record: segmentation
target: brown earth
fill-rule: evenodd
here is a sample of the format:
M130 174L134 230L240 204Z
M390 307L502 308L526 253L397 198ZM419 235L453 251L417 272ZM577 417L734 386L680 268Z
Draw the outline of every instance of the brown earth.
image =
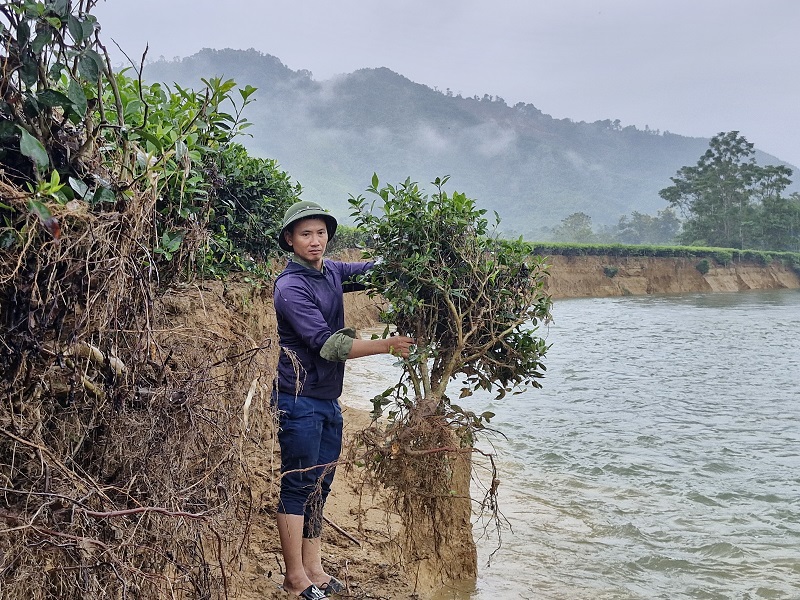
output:
M696 267L700 259L676 258L590 256L553 256L548 258L551 274L546 288L553 298L599 297L704 292L733 292L764 289L800 289L800 275L777 260L767 265L761 265L754 262L733 262L726 266L719 266L709 259L710 270L704 276ZM607 268L618 270L611 276L606 274Z
M242 407L251 388L256 390L247 414L248 427L241 437L241 455L245 461L251 508L249 515L250 523L237 564L227 568L229 597L243 600L290 598L281 588L283 565L275 522L280 457L268 398L276 360L277 334L270 290L244 283L203 282L202 284L171 291L162 298L166 329L187 341L180 346L187 364L202 364L208 360L210 342L216 347L215 355L237 357L248 349L257 349L247 367L231 370L227 376L226 388L215 401L222 402L239 397ZM323 563L328 571L347 583L350 598L398 599L417 598L414 587L430 587L430 582L415 581L412 567L399 565L399 553L393 541L401 531L399 519L387 506L382 496L361 483L362 473L352 465L339 468L326 511L327 524L323 529ZM346 294L348 324L360 328L377 322L378 308L364 294ZM366 428L370 421L368 413L343 406L346 441L357 430ZM253 371L261 369L257 384L253 385ZM235 548L226 551L227 556L235 555Z
M248 284L211 282L169 293L163 299L169 326L189 339L215 340L232 348L261 348L259 364L262 370L248 417L250 428L242 437L242 454L247 460L252 508L250 526L229 586L230 597L244 600L290 598L281 588L283 565L274 519L277 491L279 457L268 400L269 386L275 368L277 339L270 290ZM324 566L348 585L348 598L400 599L427 598L435 592L433 582L420 576L414 564L401 564L398 538L403 524L379 491L363 486L362 472L351 464L351 468L340 467L326 511L328 522L323 531ZM777 263L766 266L738 263L723 267L712 265L708 273L702 276L695 266L698 261L689 259L630 258L588 256L576 257L550 257L550 277L547 290L555 298L612 296L698 292L729 292L755 289L800 288L800 276ZM347 324L359 328L376 324L378 315L377 305L362 294L347 294L346 299ZM366 412L344 407L346 444L353 432L366 427L370 422ZM252 387L251 375L231 377L231 389L243 402ZM606 266L618 269L612 278L605 274ZM198 353L208 352L204 344L197 344ZM468 520L458 526L470 529Z

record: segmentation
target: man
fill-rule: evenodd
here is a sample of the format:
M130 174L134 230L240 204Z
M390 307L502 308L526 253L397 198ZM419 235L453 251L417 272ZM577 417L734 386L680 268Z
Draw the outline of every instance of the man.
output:
M317 203L301 201L291 206L286 212L278 241L281 248L293 254L290 261L275 282L274 301L280 344L280 355L273 397L278 410L282 476L277 521L286 571L283 586L286 591L305 599L317 599L343 591L343 583L325 572L322 566L320 542L324 503L329 493L342 443L342 416L338 399L341 393L344 374L344 362L348 359L386 353L407 357L414 340L406 336L369 340L355 339L355 330L344 328L343 292L358 288L353 279L371 268L374 263L349 263L323 259L328 242L335 236L337 220Z

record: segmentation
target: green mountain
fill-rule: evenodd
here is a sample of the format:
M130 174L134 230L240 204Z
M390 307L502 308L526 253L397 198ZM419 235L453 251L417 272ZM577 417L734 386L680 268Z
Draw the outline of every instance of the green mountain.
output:
M349 195L361 194L376 172L382 183L397 183L409 177L431 191L428 183L438 176L451 175L447 189L463 191L484 208L500 213L503 232L534 239L572 213L585 212L597 225L610 225L634 211L654 215L668 205L657 195L681 166L694 165L708 147L708 139L620 126L619 121L575 122L568 119L555 119L527 103L508 106L500 97L466 98L418 84L386 68L363 69L325 81L315 81L308 70L292 71L276 57L251 51L205 49L186 59L147 63L143 79L198 88L202 78L218 76L258 88L257 101L246 108L252 137L240 140L253 155L274 158L304 187L303 198L323 203L347 221ZM776 158L757 151L759 164L786 164Z

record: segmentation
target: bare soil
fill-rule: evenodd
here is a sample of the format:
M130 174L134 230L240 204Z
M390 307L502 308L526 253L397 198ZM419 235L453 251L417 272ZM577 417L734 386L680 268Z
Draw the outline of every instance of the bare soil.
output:
M188 340L215 340L216 344L239 348L246 346L262 349L268 356L248 416L251 433L243 438L243 452L247 460L253 508L239 563L231 576L230 596L244 600L291 597L282 590L283 564L275 522L280 456L268 401L268 395L276 361L277 337L270 290L243 283L206 282L199 285L171 292L164 299L170 330L177 331ZM347 592L344 597L386 599L424 598L431 593L430 582L418 581L411 566L400 565L400 551L395 541L403 528L399 518L388 506L381 492L364 484L362 471L354 464L339 467L326 510L326 524L323 528L323 559L326 569L346 584ZM358 328L376 324L378 307L363 294L347 294L346 300L347 323ZM349 444L352 433L369 425L371 417L365 412L344 406L345 443ZM208 351L203 342L183 346L185 353L197 352L197 356L184 356L186 363L205 361ZM249 381L234 378L228 384L237 388L243 403L248 393ZM471 531L466 521L467 535Z
M700 259L637 257L590 256L553 256L548 258L551 276L548 281L547 290L554 298L593 297L704 292L735 292L762 289L800 289L800 274L778 261L763 265L752 262L733 262L724 266L715 264L713 260L709 260L711 270L702 275L696 266ZM606 274L608 266L614 274L612 278Z

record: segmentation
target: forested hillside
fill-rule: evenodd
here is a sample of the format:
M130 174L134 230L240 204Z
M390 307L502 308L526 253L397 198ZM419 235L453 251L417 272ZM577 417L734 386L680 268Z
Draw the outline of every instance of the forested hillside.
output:
M251 50L206 50L182 60L152 62L144 68L144 79L197 88L201 77L220 76L259 88L245 116L254 124L248 131L253 137L240 140L255 155L273 158L303 186L305 198L322 202L341 215L348 213L347 196L359 194L368 186L374 171L384 182L400 182L409 177L425 185L438 176L451 175L450 187L477 199L480 206L500 213L504 233L539 239L568 216L582 211L598 225L611 225L635 211L654 215L668 205L658 194L682 166L694 164L707 148L709 140L626 126L612 119L590 123L552 118L529 103L510 106L501 98L490 96L466 98L418 84L386 68L360 70L318 83L310 72L289 70L278 58ZM779 159L757 151L758 164L783 164Z

